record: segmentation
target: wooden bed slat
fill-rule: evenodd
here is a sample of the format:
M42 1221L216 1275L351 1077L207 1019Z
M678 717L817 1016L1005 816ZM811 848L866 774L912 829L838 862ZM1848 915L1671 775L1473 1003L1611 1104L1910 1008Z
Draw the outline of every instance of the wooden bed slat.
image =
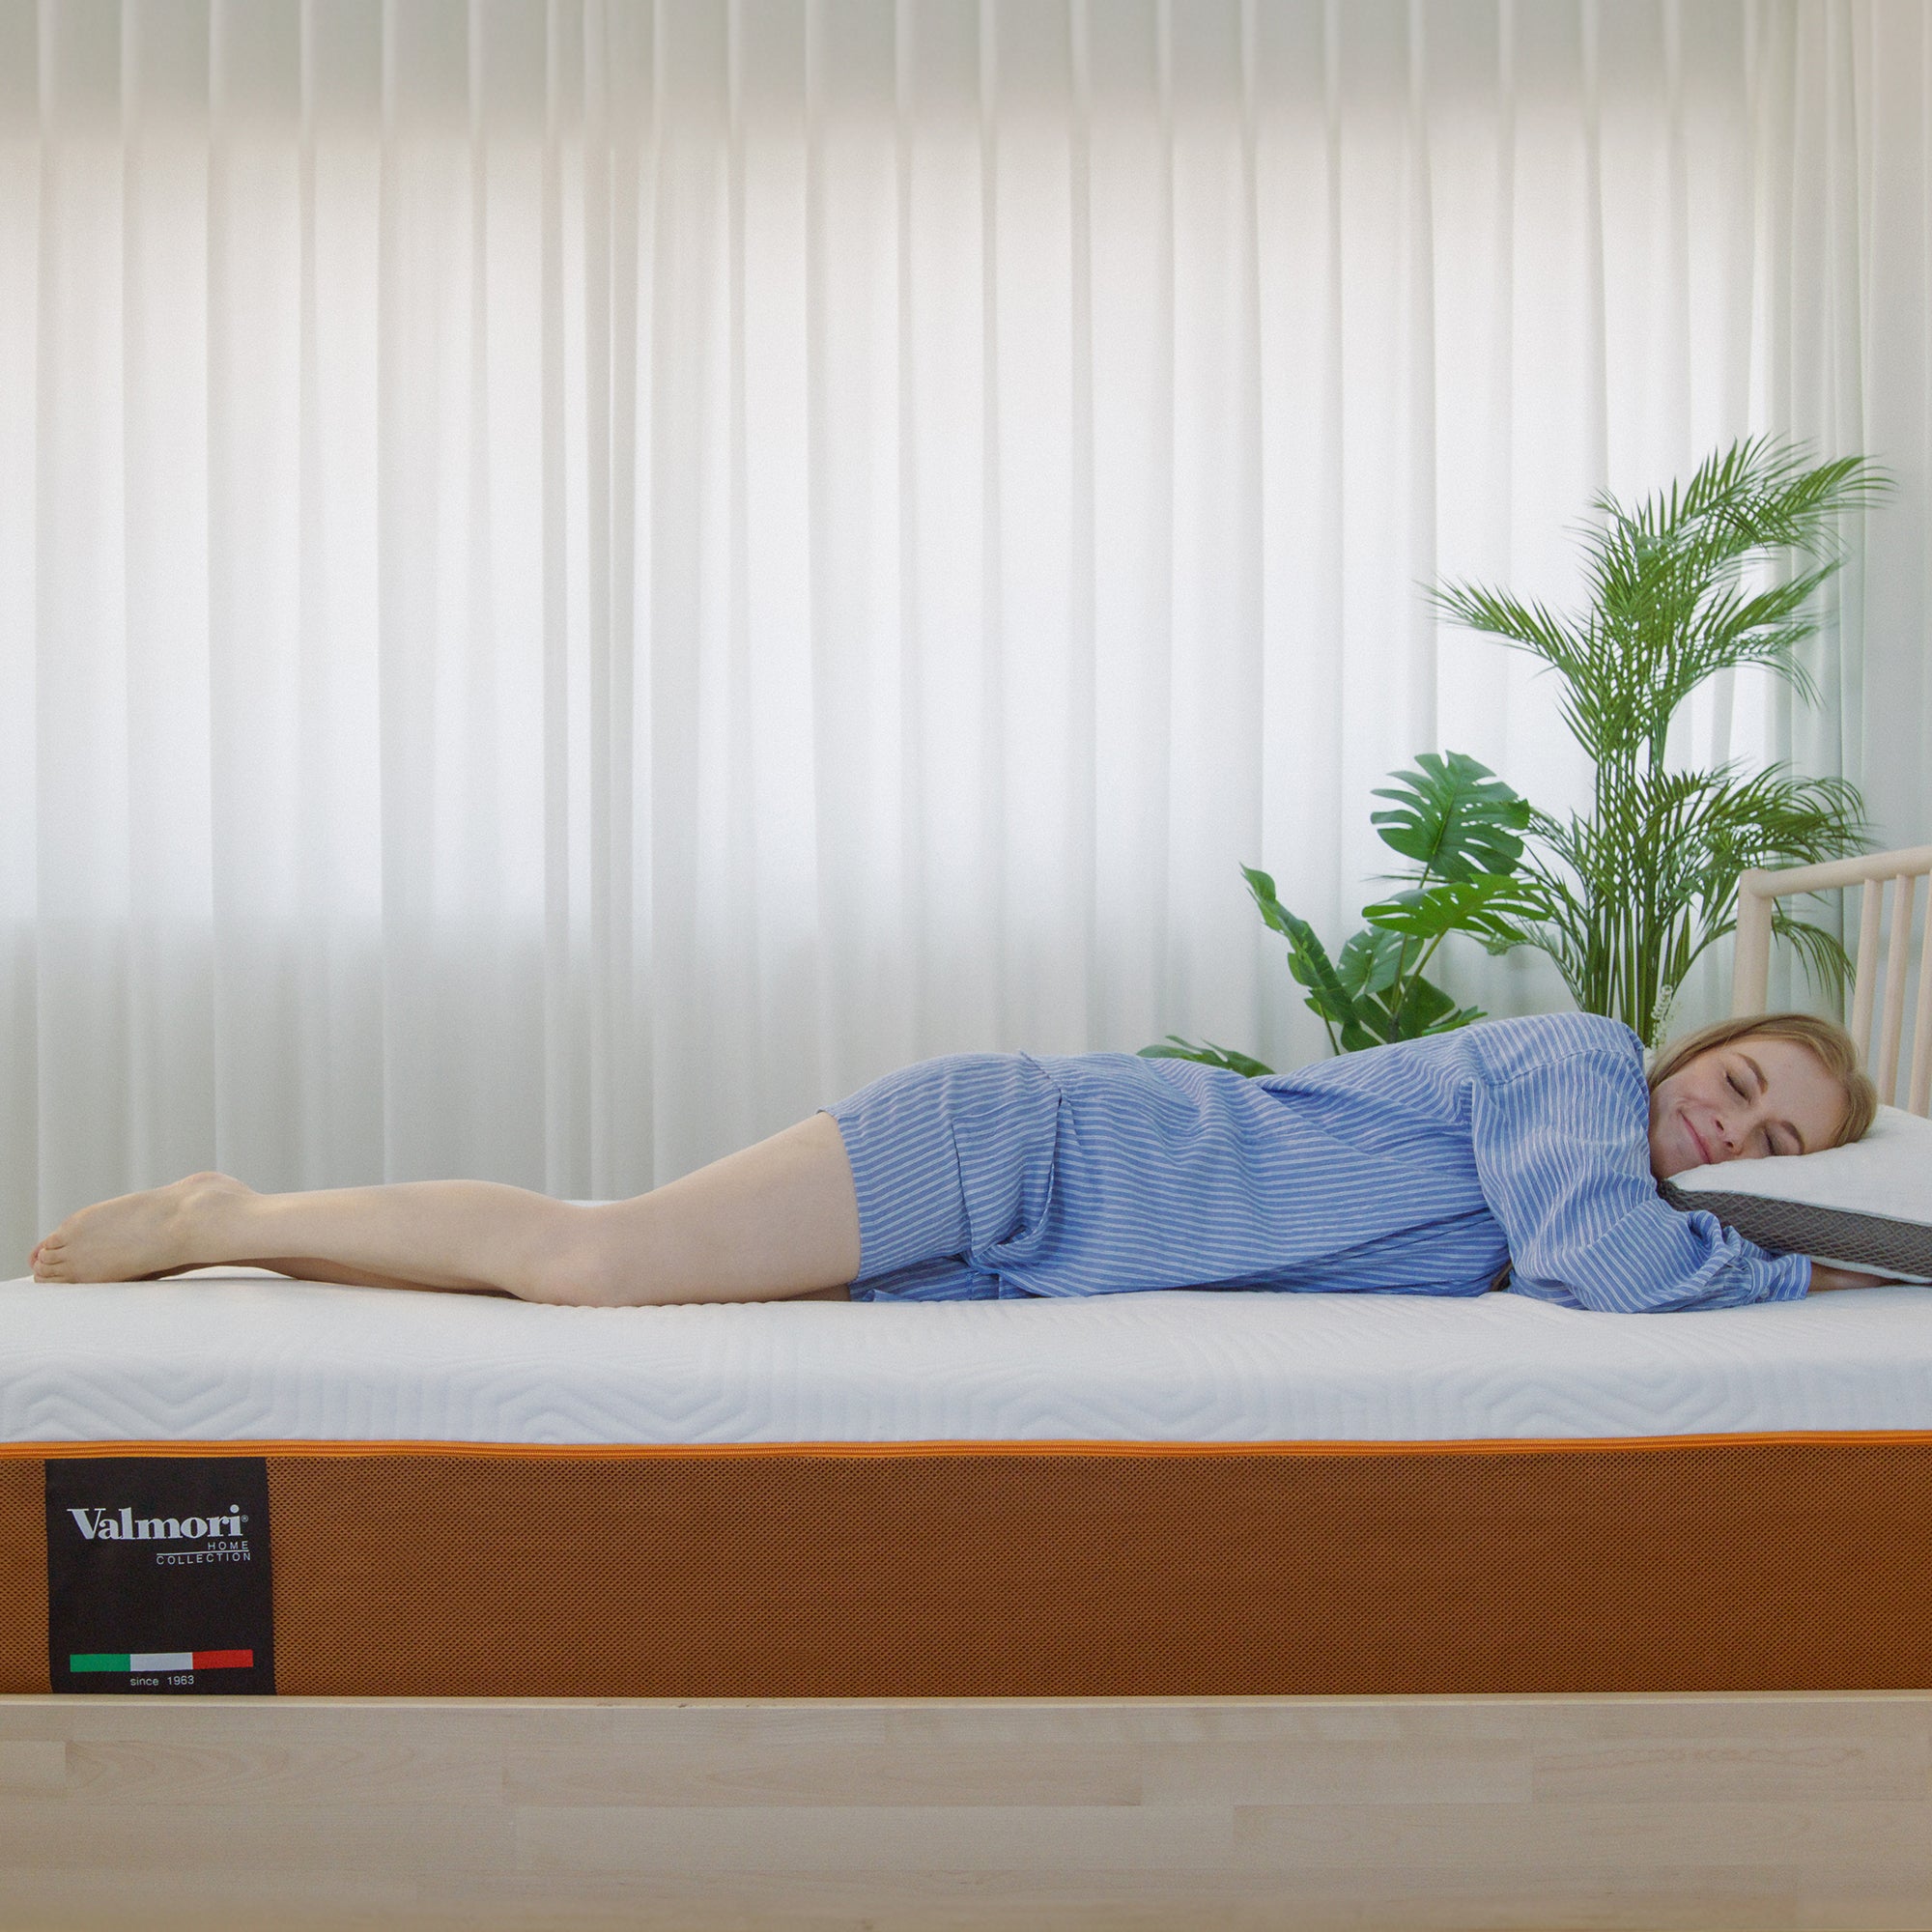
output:
M1932 1106L1932 892L1928 890L1921 930L1918 999L1915 1012L1910 1081L1907 1104L1909 1111L1924 1117Z
M1871 1028L1880 965L1879 944L1883 912L1884 880L1872 879L1861 888L1861 922L1856 961L1855 990L1850 1033L1869 1066Z
M1912 923L1917 878L1910 874L1900 877L1894 884L1891 931L1886 968L1886 980L1880 1046L1875 1071L1880 1102L1886 1105L1893 1104L1904 1010Z
M1774 901L1783 896L1861 888L1852 1008L1848 1028L1884 1105L1895 1105L1918 880L1932 876L1932 846L1918 846L1777 871L1747 869L1738 879L1731 1012L1742 1017L1767 1009ZM1920 927L1918 984L1914 1009L1906 1106L1920 1117L1932 1112L1932 885L1929 881ZM1882 949L1887 883L1894 886L1889 943ZM1875 1051L1872 1037L1874 1017L1880 1022Z

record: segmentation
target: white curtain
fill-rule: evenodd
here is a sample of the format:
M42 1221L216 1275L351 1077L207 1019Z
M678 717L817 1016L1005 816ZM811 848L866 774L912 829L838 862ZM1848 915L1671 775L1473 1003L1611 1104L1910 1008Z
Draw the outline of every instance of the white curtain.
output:
M1640 496L1747 431L1873 453L1900 474L1816 646L1828 701L1812 713L1744 678L1687 716L1684 754L1783 755L1863 781L1887 843L1926 838L1927 32L1916 0L0 0L0 1262L81 1203L213 1165L267 1189L472 1174L580 1197L634 1193L788 1122L896 1064L952 1049L1131 1050L1175 1030L1292 1065L1326 1050L1236 869L1257 863L1334 944L1376 890L1371 788L1423 748L1467 750L1555 810L1585 778L1526 662L1433 621L1418 587L1475 575L1560 601L1576 592L1573 527L1600 488ZM1500 1013L1565 1003L1546 960L1453 960L1454 989Z

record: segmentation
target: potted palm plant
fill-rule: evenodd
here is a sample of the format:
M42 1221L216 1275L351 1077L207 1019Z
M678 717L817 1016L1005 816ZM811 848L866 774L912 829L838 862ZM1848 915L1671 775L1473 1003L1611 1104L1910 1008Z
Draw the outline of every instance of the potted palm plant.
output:
M1437 608L1459 622L1534 655L1559 676L1563 721L1596 766L1591 810L1562 817L1532 811L1515 908L1499 908L1484 940L1494 952L1530 944L1553 957L1580 1009L1618 1016L1655 1046L1677 990L1703 952L1734 930L1738 873L1841 858L1870 843L1860 792L1845 779L1801 777L1780 764L1751 771L1735 760L1707 768L1666 769L1665 743L1675 712L1709 677L1733 667L1761 665L1812 700L1815 687L1797 651L1819 629L1815 594L1844 564L1839 519L1889 486L1881 469L1859 456L1809 466L1799 447L1747 439L1706 460L1688 483L1627 508L1608 493L1595 499L1600 519L1582 531L1588 604L1566 615L1500 589L1455 583L1433 592ZM1775 932L1795 946L1813 978L1839 988L1850 964L1836 935L1776 902ZM1799 567L1778 581L1768 568L1795 553Z
M1263 920L1289 942L1289 965L1339 1052L1452 1029L1481 1017L1423 974L1448 932L1467 931L1497 954L1526 944L1550 953L1580 1009L1619 1017L1654 1047L1691 966L1736 927L1736 882L1742 869L1811 864L1853 854L1869 844L1862 798L1847 780L1796 776L1783 766L1666 769L1664 753L1672 718L1698 686L1728 668L1761 665L1812 699L1815 687L1797 651L1819 628L1814 596L1844 564L1839 519L1889 487L1882 469L1859 456L1808 467L1800 447L1747 439L1708 459L1689 482L1627 508L1607 493L1594 500L1600 520L1582 531L1589 602L1568 616L1497 588L1455 583L1430 593L1450 618L1536 656L1560 677L1562 718L1596 767L1591 810L1560 818L1533 808L1471 757L1425 753L1377 794L1396 804L1373 817L1383 839L1412 862L1406 891L1364 909L1365 925L1331 958L1309 924L1281 905L1268 873L1241 867ZM1840 990L1851 964L1836 934L1774 900L1774 932L1793 944L1813 978ZM1195 1060L1253 1075L1271 1070L1248 1054L1170 1035L1143 1055ZM1795 553L1800 568L1776 581L1770 567Z

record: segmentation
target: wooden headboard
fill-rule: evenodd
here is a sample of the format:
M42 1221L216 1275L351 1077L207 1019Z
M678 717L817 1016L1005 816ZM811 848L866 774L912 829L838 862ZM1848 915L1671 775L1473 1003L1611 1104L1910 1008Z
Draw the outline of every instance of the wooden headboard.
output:
M1932 844L1782 870L1748 869L1740 876L1732 1009L1738 1016L1767 1009L1773 901L1779 896L1857 887L1861 893L1853 1006L1849 1028L1884 1104L1894 1106L1918 880L1932 873ZM1922 916L1918 980L1913 1015L1909 1080L1905 1107L1920 1116L1932 1114L1932 975L1925 967L1932 954L1932 890L1927 890ZM1877 1050L1872 1052L1871 1034L1875 1013L1881 1018Z

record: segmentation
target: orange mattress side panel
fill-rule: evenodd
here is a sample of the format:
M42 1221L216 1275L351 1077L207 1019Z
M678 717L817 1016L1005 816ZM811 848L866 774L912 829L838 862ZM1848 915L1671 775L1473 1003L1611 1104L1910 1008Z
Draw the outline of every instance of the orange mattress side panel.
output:
M476 1460L430 1455L272 1459L278 1678L285 1692L710 1696L1167 1695L1927 1688L1932 1668L1932 1445L1742 1442L1690 1447L1401 1455L946 1453Z

